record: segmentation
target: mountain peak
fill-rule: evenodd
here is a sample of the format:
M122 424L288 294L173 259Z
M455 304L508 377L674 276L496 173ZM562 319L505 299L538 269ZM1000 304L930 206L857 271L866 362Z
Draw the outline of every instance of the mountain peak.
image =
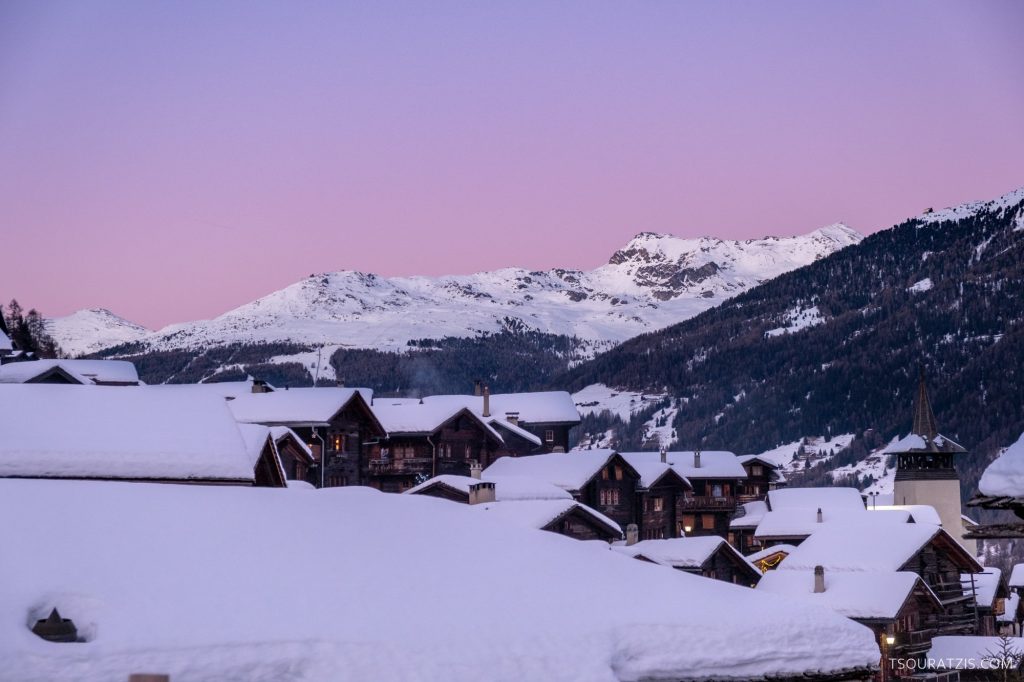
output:
M1024 203L1024 187L1021 187L992 200L984 201L979 200L967 202L955 206L937 210L929 208L913 219L926 224L940 222L961 220L985 212L995 212Z
M74 356L96 352L107 347L140 340L151 333L149 329L121 317L106 308L96 307L79 310L66 316L46 320L47 331L54 337L65 353Z

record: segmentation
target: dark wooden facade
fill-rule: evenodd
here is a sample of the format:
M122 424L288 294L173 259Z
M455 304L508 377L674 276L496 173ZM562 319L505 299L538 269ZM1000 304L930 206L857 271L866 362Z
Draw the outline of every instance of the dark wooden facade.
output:
M684 536L683 525L684 502L692 489L689 483L672 469L668 469L664 474L647 488L639 490L637 507L638 513L636 519L640 540L676 538Z
M574 497L580 502L603 513L624 528L631 523L638 523L641 499L638 493L640 487L640 475L622 456L616 453L608 459L604 466L579 490L574 492Z
M303 444L298 439L298 434L287 433L274 439L282 469L287 480L308 481L311 471L316 463L311 454L304 449Z
M736 540L730 529L730 522L738 506L736 494L738 479L728 478L721 479L711 478L703 479L690 477L693 490L682 500L680 511L681 526L687 536L718 535L729 540L731 545L736 546Z
M738 502L741 504L752 501L765 499L768 492L784 485L776 467L772 462L755 457L744 458L742 465L747 475L747 479L738 481L736 493Z
M622 535L606 524L601 523L591 514L582 509L578 506L574 506L571 510L546 525L542 529L580 540L599 540L607 542L618 541ZM508 502L504 504L515 504L515 502Z
M899 609L895 618L855 618L851 619L870 627L881 650L879 669L873 679L877 682L907 678L923 669L925 656L931 647L932 638L939 634L944 611L941 603L922 581L918 582ZM917 666L897 663L910 659L916 660ZM886 641L889 636L894 638L892 646Z
M904 564L898 570L915 572L938 598L944 610L929 629L931 635L976 635L979 625L974 594L969 587L965 590L960 574L982 572L982 568L974 558L947 533L941 531Z
M402 492L437 475L448 474L469 476L471 472L471 465L475 462L485 468L499 457L509 453L502 439L467 407L455 414L431 432L393 433L371 447L363 478L364 484L388 492Z
M697 569L680 569L710 578L748 587L754 587L760 579L761 573L744 560L731 546L724 543Z

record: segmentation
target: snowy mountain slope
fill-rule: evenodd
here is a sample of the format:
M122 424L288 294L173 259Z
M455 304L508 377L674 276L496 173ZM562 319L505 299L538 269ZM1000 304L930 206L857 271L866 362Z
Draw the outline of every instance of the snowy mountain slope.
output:
M611 257L608 263L590 271L555 269L541 272L510 268L464 276L387 278L367 273L344 271L315 275L210 320L171 325L145 338L151 350L207 347L237 342L283 341L402 351L412 339L473 336L505 329L532 330L581 338L597 351L647 331L662 328L688 318L766 280L812 262L863 239L858 232L838 223L798 237L732 241L713 238L688 239L642 232ZM81 346L102 347L103 341L82 338Z
M152 333L149 329L120 317L108 310L101 308L80 310L67 316L46 320L47 330L55 339L66 354L73 356L95 352L104 348L128 342L138 341Z

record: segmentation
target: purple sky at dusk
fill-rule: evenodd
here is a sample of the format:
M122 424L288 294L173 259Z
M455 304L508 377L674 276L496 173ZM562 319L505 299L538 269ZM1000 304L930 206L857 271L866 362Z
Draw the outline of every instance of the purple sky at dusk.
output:
M503 266L594 268L639 230L739 238L802 233L841 220L866 233L883 228L925 209L998 196L1024 184L1024 3L1018 2L513 2L444 3L46 2L7 0L0 8L0 300L14 297L52 317L99 305L150 327L215 315L316 272L353 268L387 275L466 273Z

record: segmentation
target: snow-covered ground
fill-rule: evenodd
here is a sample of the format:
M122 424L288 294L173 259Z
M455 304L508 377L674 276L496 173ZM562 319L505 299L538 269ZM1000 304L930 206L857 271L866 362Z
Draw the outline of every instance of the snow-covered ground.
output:
M890 456L883 454L886 445L875 450L859 462L834 469L830 474L834 480L838 480L845 476L857 475L863 478L869 476L875 479L872 484L861 490L862 493L869 494L892 495L896 471L895 462L889 465Z
M933 288L933 281L929 278L925 278L916 282L908 288L908 291L915 293L922 293L928 291Z
M580 415L599 414L606 411L618 416L624 421L628 422L632 415L651 406L665 398L665 394L658 394L623 391L611 388L603 384L592 384L573 394L573 399Z
M362 488L274 489L80 481L0 480L0 517L21 520L0 526L0 561L0 677L9 682L110 682L137 672L169 673L173 682L476 681L519 682L523 680L615 682L620 680L786 676L877 665L879 650L869 629L827 610L629 558L603 545L502 522L468 506L423 496L386 494ZM76 623L83 642L59 644L41 641L28 628L55 607ZM750 623L769 623L771 628L750 628Z
M809 459L812 466L816 463L826 461L850 445L854 439L854 434L842 434L827 439L822 436L806 437L796 441L788 443L758 454L761 457L776 464L785 473L798 471L804 469Z
M591 351L689 318L768 279L810 263L862 239L859 233L843 225L832 225L801 236L734 241L712 238L684 239L667 234L641 233L613 255L608 263L589 271L560 269L542 271L508 268L469 275L387 278L361 272L343 271L315 275L210 320L171 325L145 338L156 349L187 348L236 342L285 341L315 345L329 344L386 350L406 350L409 339L464 337L515 327L577 337L591 344ZM92 338L77 321L77 314L51 321L52 334L63 339L77 338L81 347L94 350L103 345L137 338L135 333L114 325L97 330Z
M787 312L784 318L782 327L772 329L765 332L765 337L769 338L786 334L796 333L821 324L825 322L825 318L821 314L817 306L813 306L808 308L794 307Z

